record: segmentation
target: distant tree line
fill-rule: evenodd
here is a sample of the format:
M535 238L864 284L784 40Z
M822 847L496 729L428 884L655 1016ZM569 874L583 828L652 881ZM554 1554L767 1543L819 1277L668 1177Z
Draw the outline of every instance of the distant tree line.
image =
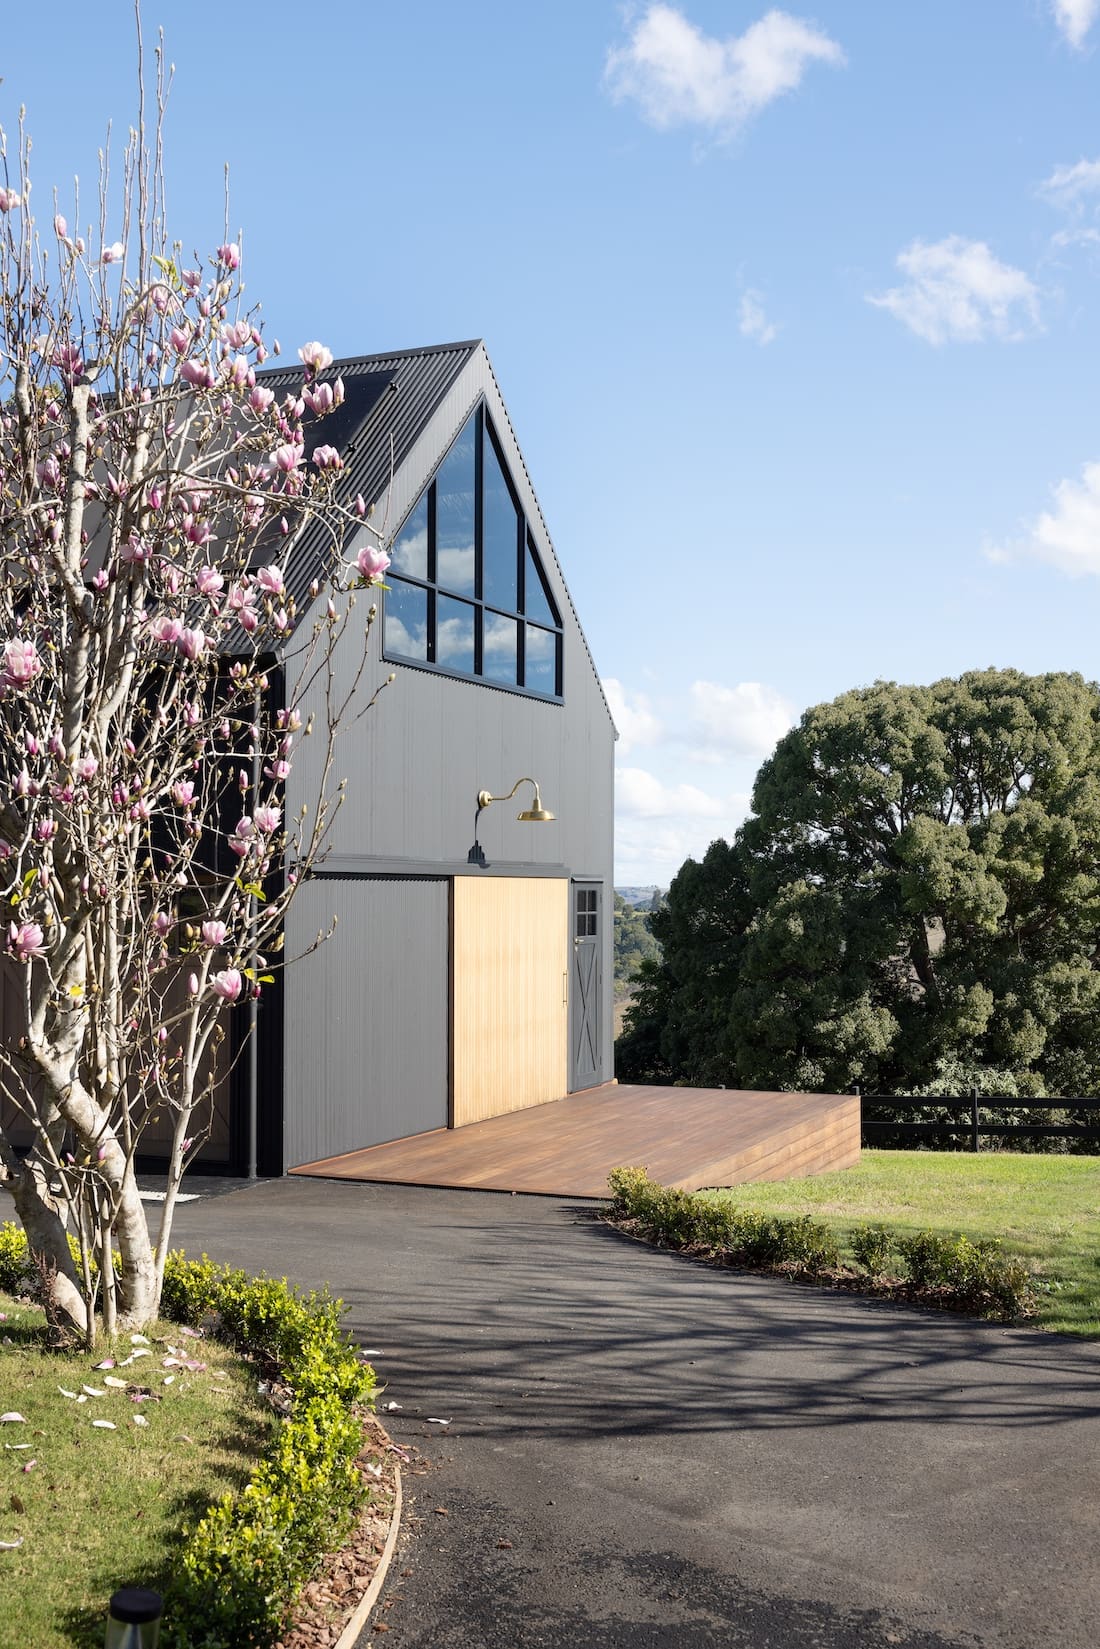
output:
M687 860L649 924L661 952L645 956L617 1051L617 1073L627 1080L787 1090L961 1093L1092 1096L1100 1089L1100 692L1078 674L1028 675L993 668L921 688L880 682L809 710L757 774L750 817L731 842L715 841L700 862Z
M632 905L617 891L614 896L614 974L615 994L620 997L629 994L634 978L644 961L656 961L660 955L660 947L652 932L650 918L652 911L659 908L661 897L659 893L655 893L649 907Z

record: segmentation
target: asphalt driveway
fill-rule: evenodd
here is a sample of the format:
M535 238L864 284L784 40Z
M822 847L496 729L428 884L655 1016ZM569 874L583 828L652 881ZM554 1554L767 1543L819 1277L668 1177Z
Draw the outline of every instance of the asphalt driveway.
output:
M430 1471L407 1479L407 1539L392 1569L380 1616L388 1644L413 1649L655 1649L752 1648L1096 1649L1100 1626L1100 1346L895 1307L764 1278L717 1271L635 1244L591 1220L591 1206L526 1197L292 1179L262 1184L180 1208L173 1240L187 1249L340 1293L397 1409L384 1416L395 1439L420 1448Z

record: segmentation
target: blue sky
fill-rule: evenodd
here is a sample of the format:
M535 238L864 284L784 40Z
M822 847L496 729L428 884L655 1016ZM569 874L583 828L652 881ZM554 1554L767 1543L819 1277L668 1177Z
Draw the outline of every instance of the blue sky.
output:
M737 826L760 759L805 707L877 678L924 682L979 666L1097 671L1097 583L1100 567L1100 0L825 0L770 9L758 0L622 5L596 0L408 0L406 6L235 0L222 35L177 7L159 12L146 0L147 38L163 17L176 74L167 123L168 198L174 234L202 250L221 240L224 163L230 164L231 227L243 229L247 284L286 350L317 336L340 355L484 336L618 723L618 881L666 883L684 858ZM11 136L26 104L40 216L56 181L66 209L79 172L87 220L108 117L121 133L134 114L133 32L126 0L96 9L63 3L48 18L64 49L45 50L41 12L14 9L0 47L0 119Z

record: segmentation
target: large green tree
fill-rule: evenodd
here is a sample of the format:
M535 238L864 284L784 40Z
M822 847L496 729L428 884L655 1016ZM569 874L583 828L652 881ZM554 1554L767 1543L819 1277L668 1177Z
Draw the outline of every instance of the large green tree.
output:
M961 1066L1010 1073L1022 1094L1097 1093L1100 1073L1100 690L1075 673L1034 676L993 668L920 688L880 682L809 710L756 777L752 815L731 843L714 842L701 863L686 862L652 923L664 955L648 967L623 1042L623 1074L643 1076L638 1062L691 1081L776 1089L909 1091Z

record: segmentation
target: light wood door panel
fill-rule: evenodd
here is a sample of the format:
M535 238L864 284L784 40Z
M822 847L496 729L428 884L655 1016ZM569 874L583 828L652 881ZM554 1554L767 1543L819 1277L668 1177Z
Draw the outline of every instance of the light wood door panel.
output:
M563 1097L568 1087L568 980L569 884L564 879L455 877L453 913L453 1125L457 1127Z

